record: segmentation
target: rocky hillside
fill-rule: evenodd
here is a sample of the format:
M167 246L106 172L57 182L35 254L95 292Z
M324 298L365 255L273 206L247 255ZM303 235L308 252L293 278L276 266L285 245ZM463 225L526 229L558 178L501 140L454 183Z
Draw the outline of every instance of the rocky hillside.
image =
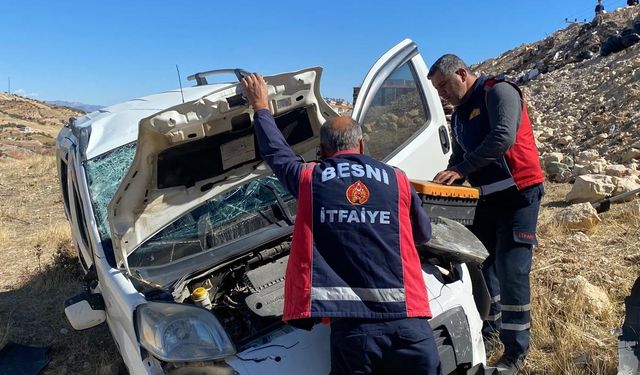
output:
M53 147L55 143L55 137L61 127L67 122L70 117L79 117L82 112L64 107L59 107L43 103L39 101L5 93L0 93L0 158L8 158L21 159L34 154L44 154L53 152Z

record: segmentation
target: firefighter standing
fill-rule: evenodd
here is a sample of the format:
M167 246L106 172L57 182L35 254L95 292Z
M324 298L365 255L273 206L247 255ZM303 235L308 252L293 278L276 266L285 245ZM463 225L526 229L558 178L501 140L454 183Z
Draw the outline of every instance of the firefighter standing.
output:
M439 364L439 358L432 331L426 318L431 317L426 287L414 242L427 242L431 234L429 219L421 207L419 198L402 172L362 154L364 145L359 125L346 116L329 119L320 129L322 162L306 163L294 154L279 130L269 109L266 83L260 75L252 74L242 80L246 97L254 110L254 125L261 155L289 192L299 200L290 255L285 276L285 303L283 320L298 324L325 318L331 318L331 374L377 373L436 374Z
M471 230L483 242L490 254L484 264L483 271L492 299L491 309L483 330L485 337L490 338L494 332L498 334L505 347L505 352L498 362L497 367L504 369L506 373L516 373L523 365L530 343L530 321L531 317L529 276L532 258L532 248L536 243L536 226L541 197L544 193L542 172L539 162L539 156L522 93L516 85L500 79L474 76L463 61L455 55L444 55L431 67L428 76L440 96L455 106L451 121L453 136L453 151L446 170L439 172L433 181L448 184L466 179L472 186L481 188L481 196Z

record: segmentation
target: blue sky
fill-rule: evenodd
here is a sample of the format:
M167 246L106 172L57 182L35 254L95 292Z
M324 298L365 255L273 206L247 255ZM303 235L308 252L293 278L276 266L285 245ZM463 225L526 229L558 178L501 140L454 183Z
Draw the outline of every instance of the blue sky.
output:
M382 53L407 36L415 41L428 65L443 53L456 53L469 63L477 63L525 43L539 40L565 26L565 17L591 20L596 0L573 0L419 1L245 1L241 0L175 1L133 1L1 0L0 8L0 91L6 91L9 76L12 92L42 100L63 100L106 105L178 87L175 64L179 65L184 86L192 85L185 77L198 71L239 67L265 74L272 74L313 66L325 67L321 90L324 96L350 99L352 87L360 84L369 68ZM625 5L625 0L603 0L608 11Z

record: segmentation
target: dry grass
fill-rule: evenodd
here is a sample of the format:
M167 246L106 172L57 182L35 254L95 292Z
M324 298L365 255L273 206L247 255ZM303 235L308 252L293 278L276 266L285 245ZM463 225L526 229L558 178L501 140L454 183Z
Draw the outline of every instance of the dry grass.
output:
M82 291L81 271L71 237L69 225L64 216L61 196L56 179L57 174L54 156L36 156L22 160L0 160L0 263L4 266L0 278L0 348L8 341L29 345L50 347L51 361L42 374L119 374L123 366L106 325L78 333L72 329L64 317L63 306L64 300Z
M554 212L567 205L561 201L571 186L566 184L546 184L547 192L540 215L540 244L536 250L532 274L532 351L528 358L526 374L617 374L617 336L612 332L623 323L624 298L629 292L640 270L638 262L629 262L628 257L640 250L640 218L628 214L628 203L613 206L611 211L601 214L602 222L586 234L591 242L582 243L575 240L575 233L553 223ZM611 304L609 309L598 315L586 313L580 295L564 300L558 298L560 285L566 279L574 278L579 275L585 277L589 282L601 288L608 294Z

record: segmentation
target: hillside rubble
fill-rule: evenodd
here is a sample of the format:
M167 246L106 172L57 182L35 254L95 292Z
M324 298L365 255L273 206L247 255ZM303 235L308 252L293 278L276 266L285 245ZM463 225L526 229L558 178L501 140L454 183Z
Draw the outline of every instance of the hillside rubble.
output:
M39 101L15 95L0 93L0 158L23 159L32 155L52 153L55 142L55 137L61 127L66 123L70 117L80 117L83 113L69 108L49 105Z

